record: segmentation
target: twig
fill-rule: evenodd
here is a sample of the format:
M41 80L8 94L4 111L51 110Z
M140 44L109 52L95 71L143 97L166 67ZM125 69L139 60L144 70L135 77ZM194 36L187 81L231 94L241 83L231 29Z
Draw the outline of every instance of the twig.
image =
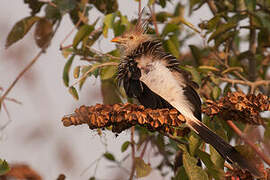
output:
M135 173L135 146L134 135L135 127L133 127L135 126L131 127L131 142L132 156L132 167L129 180L133 180L133 177Z
M152 22L154 26L155 30L157 36L159 36L159 33L156 19L155 8L155 1L152 6L152 7L153 8L149 7L152 19Z
M141 0L138 0L138 16L140 16L141 10Z
M7 116L9 121L11 121L11 117L9 112L7 108L5 103L3 101L3 107L6 112Z
M220 80L231 83L232 85L237 84L248 85L251 89L251 93L253 93L256 88L261 85L265 85L266 86L270 85L270 80L260 80L252 82L247 80L247 81L240 80L234 79L224 78L220 78Z
M104 53L102 53L102 52L92 48L88 46L85 47L87 48L91 51L95 53L100 55L101 56L106 56L112 59L116 59L119 60L122 58L114 56L110 54Z
M25 73L26 72L32 67L42 54L43 53L44 53L51 41L60 25L61 20L59 20L49 40L44 45L38 53L32 60L19 74L12 83L9 87L4 93L1 97L0 100L0 107L2 103L8 94L11 90Z
M57 8L56 4L50 1L47 3L53 7Z
M85 73L84 74L78 81L74 82L71 86L73 86L80 82L81 81L88 76L89 73L92 72L98 68L106 66L116 66L120 63L114 62L106 62L108 63L104 63L99 65L94 66L91 68Z
M249 80L251 81L255 81L256 79L256 61L255 57L256 49L256 29L253 28L250 28L249 41L249 50L251 53L248 59L249 59ZM254 25L251 15L248 16L250 16L249 19L250 23L249 21L251 27ZM253 90L251 87L250 92L253 93L254 89Z
M215 15L219 12L218 11L217 8L213 0L206 0L207 3L210 9L214 16Z
M213 51L215 52L213 53L216 57L219 63L227 68L230 68L230 66L224 63L222 59L219 55L217 51ZM238 72L236 71L231 72L233 73L241 79L245 81L249 81L247 79Z
M261 157L261 160L262 158L265 162L266 163L269 165L270 165L270 161L269 157L267 157L264 153L260 151L256 145L252 143L249 139L248 140L243 132L242 134L242 131L230 120L226 122L228 123L228 125L233 129L240 138L254 150L259 157Z
M23 103L13 98L5 97L5 101L6 100L13 102L17 104L21 104L20 105Z
M80 173L80 177L81 176L87 172L96 162L97 164L99 160L100 161L103 156L101 156L95 160L87 167Z
M187 145L189 144L185 141L183 141L176 137L168 133L159 132L163 135L166 136L171 139L180 144L184 144Z
M233 170L233 167L225 161L224 163L224 167L229 168L227 169Z
M79 28L80 23L82 22L82 18L80 16L79 20L69 33L65 36L65 38L61 41L60 46L60 50L62 50L66 48L68 47L66 46L65 48L63 45L64 43L70 36L75 30L78 26ZM86 9L87 7L85 4L82 14L85 15ZM86 5L88 3L88 0L87 1L87 2Z
M0 104L2 104L2 103L8 94L11 90L16 84L20 78L24 75L24 73L28 71L36 61L37 61L44 51L44 49L41 49L37 55L32 60L19 74L12 83L9 87L4 93L1 97L0 100Z
M143 157L147 148L148 143L150 142L151 136L149 136L145 142L144 145L143 149L141 153L140 158L144 158Z

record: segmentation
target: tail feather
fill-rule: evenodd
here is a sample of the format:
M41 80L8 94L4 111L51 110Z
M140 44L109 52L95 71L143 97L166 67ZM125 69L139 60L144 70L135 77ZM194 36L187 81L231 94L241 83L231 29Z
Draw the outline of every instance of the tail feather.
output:
M201 122L199 120L195 119L196 120L187 120L187 123L191 129L195 131L203 140L213 146L220 154L226 160L231 163L233 162L238 164L242 169L246 169L247 170L255 176L259 177L262 175L261 174L254 165L253 165L245 158L232 146L211 130Z

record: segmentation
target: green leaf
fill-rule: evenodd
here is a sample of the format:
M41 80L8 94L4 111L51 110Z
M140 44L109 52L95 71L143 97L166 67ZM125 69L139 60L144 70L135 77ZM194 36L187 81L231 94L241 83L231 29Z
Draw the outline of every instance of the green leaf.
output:
M148 6L154 5L152 4L156 1L154 0L148 0Z
M81 26L77 33L76 34L73 40L73 47L76 48L79 43L85 38L87 38L94 29L94 26L85 24L86 25Z
M32 10L31 15L33 16L40 11L41 7L45 4L44 2L40 2L36 0L24 0L24 3L27 4L28 4L29 8Z
M202 0L190 0L189 3L189 14L190 16L192 12L195 8L194 7L202 2L200 1Z
M149 175L151 173L152 169L150 165L145 163L143 159L139 157L135 157L135 166L136 174L138 178L145 177Z
M120 16L121 24L121 25L125 25L129 26L130 25L130 21L129 23L127 16L120 15L122 16Z
M70 11L71 11L75 8L77 3L76 0L55 0L56 7L59 9L62 14L67 13Z
M113 24L113 28L114 34L115 37L121 35L125 30L125 26L121 24L120 20L118 21Z
M270 120L267 124L266 128L265 126L264 139L266 140L270 140Z
M177 4L174 11L173 15L179 17L183 17L184 13L184 8L185 8L181 3L177 3Z
M256 7L256 0L245 0L245 4L248 10L250 11L254 11Z
M117 88L113 80L111 79L107 79L109 80L102 80L101 83L101 89L103 100L103 104L111 104L111 105L113 104L120 103L122 102L119 96L119 94L117 90Z
M217 27L216 31L212 33L208 40L208 42L209 42L214 39L215 39L221 35L222 34L234 28L238 25L239 21L247 17L247 15L236 15L230 18L230 19L227 23L221 24Z
M176 24L169 23L167 24L166 25L163 29L161 36L166 37L164 36L168 36L166 35L172 32L178 31L179 30L179 26Z
M7 161L3 160L0 159L0 176L4 175L5 174L9 171L10 171L9 165L8 165Z
M53 22L59 19L61 19L62 16L60 10L58 8L54 7L49 4L48 4L45 9L45 16L47 19L51 19Z
M11 31L10 31L6 41L5 47L7 48L11 46L11 45L24 37L35 23L41 18L36 16L35 16L32 16L24 18L16 23L13 27Z
M104 19L104 23L103 32L104 37L107 37L108 30L109 28L113 28L113 23L116 16L116 13L112 13L107 15L106 15Z
M221 89L217 86L214 86L213 90L212 90L211 94L214 100L215 98L215 100L218 99L221 93Z
M217 48L222 44L226 42L228 40L233 39L238 32L239 31L228 31L230 32L226 32L222 34L218 37L215 39L215 47Z
M196 135L193 131L190 133L189 140L189 148L191 156L195 156L195 155L197 151L197 150L201 144L200 138L199 138L197 134Z
M161 7L164 8L166 7L166 0L158 0L158 5L159 3Z
M114 155L108 152L104 153L103 155L107 160L111 161L115 161L115 159Z
M243 72L243 68L239 66L234 66L236 67L230 67L221 72L222 75L226 74L230 72L235 71Z
M217 167L221 169L225 168L224 167L224 161L225 161L221 155L211 146L210 147L210 152L211 156L210 156L212 161L215 165Z
M220 22L221 16L222 18L221 14L217 14L219 15L216 15L211 19L208 21L205 28L211 31L215 29L217 27Z
M107 66L103 68L102 68L100 72L100 78L103 80L111 79L115 74L117 71L117 66Z
M199 61L201 58L201 54L200 50L197 46L193 45L189 45L189 47L194 58L195 58L196 62L200 62Z
M180 169L179 167L175 177L172 178L172 180L189 180L189 179L183 166L180 167Z
M186 67L181 66L180 68L185 69L183 70L189 71L192 75L194 81L200 85L201 83L201 77L199 73L194 67L190 66L184 66Z
M38 47L43 48L48 47L49 44L51 40L51 38L53 31L53 25L49 20L45 18L41 18L37 23L35 29L35 33L34 35L35 41Z
M213 66L201 65L203 66L199 66L198 69L201 70L213 71L217 72L221 71L219 69Z
M125 152L129 146L131 144L129 143L131 142L127 141L123 143L121 147L121 152Z
M78 79L80 75L80 69L81 67L80 66L76 66L74 69L73 73L73 77L76 79Z
M63 76L63 81L66 87L67 86L68 88L69 84L69 74L70 68L74 59L75 55L73 54L68 60L65 65L64 67Z
M270 33L268 29L264 28L260 30L258 34L258 41L259 47L270 47Z
M171 53L177 58L180 56L178 55L180 55L177 47L172 40L173 39L169 39L166 41L166 45L168 49L170 52Z
M78 93L75 87L71 86L69 89L69 93L77 100L79 99Z
M225 174L223 170L223 168L218 168L211 160L211 158L209 154L203 151L199 150L197 152L198 157L200 158L207 168L207 172L217 180L222 180L224 178Z
M197 179L204 180L208 180L208 177L206 173L201 167L197 166L197 161L199 161L195 158L190 156L188 152L185 151L183 155L183 162L185 170L190 180L199 180Z
M88 66L82 66L81 71L82 76L84 76L86 72L88 72L89 68L90 70L92 66L90 65ZM85 78L81 79L79 83L79 90L81 90L87 78L86 76ZM91 76L91 73L88 73L88 77L89 76Z
M116 0L92 0L88 1L90 4L94 4L95 6L101 13L106 14L107 14L117 11L118 7L118 1Z

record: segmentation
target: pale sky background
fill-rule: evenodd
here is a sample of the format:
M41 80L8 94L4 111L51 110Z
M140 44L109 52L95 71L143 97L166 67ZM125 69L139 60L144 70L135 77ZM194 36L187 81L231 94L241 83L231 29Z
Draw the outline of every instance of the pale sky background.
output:
M83 89L79 94L80 98L79 101L74 100L62 82L62 73L64 65L66 61L59 50L59 44L73 26L67 15L66 15L51 45L48 49L46 54L42 55L37 62L14 87L8 96L16 99L24 103L20 105L7 101L5 101L12 120L6 128L0 132L0 158L5 159L10 163L24 163L29 165L34 169L45 179L56 179L60 173L66 174L67 179L72 179L83 180L89 178L94 173L95 165L90 168L81 175L84 170L100 156L106 151L97 132L89 130L86 125L67 128L62 126L61 119L63 115L72 113L75 108L81 105L92 105L102 102L99 85L99 81L95 79L87 80ZM23 0L1 0L0 13L0 87L6 89L20 72L31 60L39 51L35 44L33 37L33 30L30 31L24 39L12 46L7 50L4 49L5 40L13 25L19 20L31 14L28 6L23 4ZM119 153L122 143L130 138L130 131L125 131L116 138L113 133L109 132L104 133L103 137L107 140L108 145L107 149L117 154L116 159L122 159L126 154ZM116 174L124 172L120 169L114 168L109 168L108 165L113 165L105 160L102 160L97 171L97 177L104 179L119 179ZM130 18L136 17L137 11L137 3L133 0L119 0L120 10ZM192 24L196 25L203 20L208 19L211 15L205 6L196 15L188 19ZM111 36L101 41L102 49L96 48L104 52L109 51L115 47L110 43ZM0 113L0 127L6 124L9 120L6 113L2 110ZM191 44L202 44L202 41L198 35L189 42ZM157 172L153 172L151 176L143 179L161 179ZM90 22L94 22L91 18L100 15L95 11L90 11ZM66 44L69 44L74 36L73 34ZM128 161L124 164L129 168L130 162ZM143 6L148 2L143 0ZM124 179L129 178L126 173ZM171 5L168 9L174 9ZM179 1L173 0L174 4Z

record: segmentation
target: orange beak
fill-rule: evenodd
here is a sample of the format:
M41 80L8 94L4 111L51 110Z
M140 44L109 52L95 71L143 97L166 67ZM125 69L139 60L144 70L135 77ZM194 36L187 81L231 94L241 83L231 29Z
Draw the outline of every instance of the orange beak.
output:
M116 37L112 39L111 42L118 43L122 42L121 41L120 39L122 39L120 37Z

